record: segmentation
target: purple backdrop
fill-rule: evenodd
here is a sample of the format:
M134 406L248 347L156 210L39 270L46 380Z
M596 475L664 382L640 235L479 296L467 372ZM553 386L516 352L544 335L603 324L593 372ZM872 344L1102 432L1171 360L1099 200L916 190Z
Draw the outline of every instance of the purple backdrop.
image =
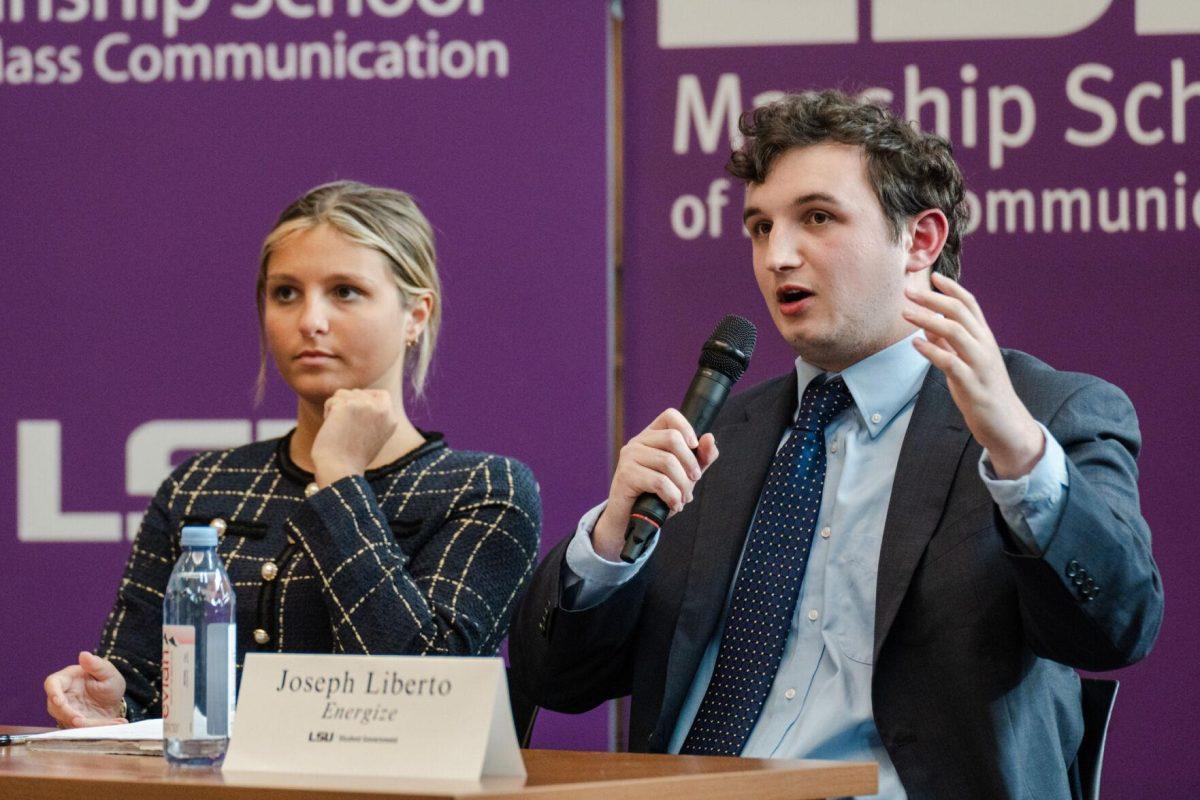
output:
M513 454L531 464L543 487L547 546L571 529L582 508L604 493L608 472L605 183L605 17L601 5L424 0L396 18L346 16L353 3L332 3L333 17L234 19L224 3L167 35L164 19L122 20L116 3L108 21L39 21L34 0L0 0L0 241L9 315L0 341L10 357L0 408L0 573L7 599L0 622L0 722L44 723L39 680L95 640L116 586L128 542L38 541L52 526L18 525L18 475L34 486L32 520L59 513L136 514L148 499L131 487L127 447L131 432L152 419L254 421L291 415L286 389L273 382L263 407L250 403L257 358L252 293L256 249L278 209L307 187L333 178L355 178L411 190L436 226L447 302L446 324L427 402L414 409L419 423L446 431L452 444ZM1185 531L1185 504L1197 493L1187 454L1190 404L1198 400L1196 330L1183 316L1197 302L1198 189L1194 152L1200 129L1196 14L1183 2L1072 0L1049 5L1010 0L1002 31L944 30L931 41L903 41L902 19L929 20L930 0L886 0L873 26L869 0L787 0L791 20L757 16L750 29L718 14L742 4L692 0L681 19L677 0L628 4L625 32L625 284L627 429L637 430L682 391L700 343L723 312L745 313L765 332L747 384L786 371L791 356L775 335L751 276L748 245L739 232L740 189L719 184L728 144L725 113L772 89L883 87L903 110L907 93L924 101L922 123L934 127L944 92L946 122L982 211L982 226L965 240L964 281L979 296L1001 343L1031 351L1058 367L1093 372L1126 388L1140 412L1144 436L1142 495L1167 589L1168 615L1157 649L1145 663L1125 671L1106 760L1106 791L1116 797L1177 796L1200 781L1189 747L1200 728L1189 713L1200 598L1180 567L1199 554ZM350 73L341 58L359 42L398 41L400 55L362 59L395 78L255 79L253 57L220 43L324 43L331 74ZM603 749L607 740L602 710L582 719L542 718L536 744ZM1045 225L1042 190L1083 188L1092 206L1089 230L1062 230L1059 206ZM1105 233L1097 215L1101 188L1115 211L1120 189L1130 190L1130 231ZM57 420L62 453L46 448L54 426L27 424L28 448L18 455L18 422ZM680 79L695 122L675 148ZM954 20L984 19L981 0L959 0ZM209 45L210 79L181 80L188 63L203 78L205 54L177 44ZM445 58L438 77L427 74L432 30ZM1006 210L1022 188L1031 191L1033 222L1026 231L1023 205ZM1136 218L1138 188L1150 190L1145 225ZM1161 191L1166 223L1159 230L1153 190ZM93 59L102 40L110 45L100 73ZM238 0L251 17L265 4ZM95 531L124 523L101 516ZM656 10L667 17L661 48ZM766 29L774 41L747 43Z
M295 412L287 389L276 379L259 409L251 401L258 356L253 294L257 249L279 210L311 185L348 177L409 190L436 227L445 298L445 326L426 401L411 409L420 425L444 431L453 446L512 454L531 465L543 490L546 547L574 526L581 504L607 483L609 442L606 190L606 8L593 5L436 0L371 4L359 19L346 16L353 3L332 3L333 17L236 19L221 2L168 38L162 12L154 21L122 20L114 3L108 21L39 21L34 2L0 0L0 248L8 310L1 340L9 358L0 407L0 576L6 598L0 618L0 722L46 724L41 678L96 643L128 550L128 541L44 541L69 527L56 513L98 512L107 516L80 522L82 536L95 539L149 501L130 489L129 462L154 460L126 450L131 432L151 419L249 421L289 417ZM358 48L357 63L392 71L393 79L318 77L256 81L253 55L232 55L222 43L323 42L337 75L340 30L349 54L357 41L403 43ZM537 744L604 749L608 741L604 709L583 718L542 718ZM52 458L53 425L25 426L31 437L18 457L18 425L20 420L58 421L62 458ZM18 473L32 486L22 499L30 524L18 525ZM388 20L369 9L407 7L408 12ZM436 78L428 64L433 39L440 46ZM243 80L233 79L240 58L246 58ZM181 80L188 58L196 80ZM252 15L264 3L239 2ZM92 61L105 44L103 69ZM51 495L61 474L61 502Z
M894 108L905 111L907 93L941 89L958 157L982 206L982 226L964 240L964 284L977 294L1000 343L1034 353L1058 368L1096 373L1126 389L1139 412L1144 436L1141 494L1166 588L1168 614L1156 649L1146 661L1117 675L1122 681L1105 760L1106 797L1184 796L1200 787L1200 769L1191 750L1200 733L1190 691L1200 677L1195 655L1200 649L1200 592L1186 571L1200 556L1189 522L1197 490L1193 462L1195 424L1188 409L1198 401L1197 328L1188 311L1200 301L1195 263L1200 244L1200 175L1195 154L1200 132L1200 17L1190 3L1077 1L1054 3L1009 2L1002 20L988 11L995 3L875 0L876 20L866 0L786 0L759 2L749 26L743 4L688 0L628 4L625 28L625 385L628 431L637 431L665 406L676 403L694 367L697 348L723 313L742 313L757 322L762 336L746 385L786 372L793 357L774 329L752 277L749 244L740 231L741 187L718 185L729 148L726 112L752 106L761 92L837 86L853 91L878 86L893 92ZM1053 230L1045 223L1042 191L1083 188L1091 205L1090 231L1082 231L1077 205L1071 232L1062 232L1061 205L1055 205ZM1120 189L1129 189L1130 230L1105 233L1098 218L1099 190L1109 189L1110 219L1117 215ZM1028 232L1020 206L1014 233L1006 230L1005 194L1023 189L1031 191L1035 214ZM908 19L930 28L938 18L954 20L958 30L930 36L948 41L896 41ZM1159 187L1166 202L1162 231L1151 199L1143 226L1137 223L1138 188ZM1109 113L1116 128L1095 147L1078 146L1065 138L1069 128L1086 135L1102 128ZM927 129L935 126L939 99L927 102L919 119ZM1021 134L1021 103L1032 104L1032 133ZM974 95L975 146L962 123ZM990 20L1005 30L971 30L970 23ZM1137 30L1177 30L1176 35L1137 35ZM676 112L681 104L686 112L682 138ZM1127 102L1139 113L1131 129ZM1073 73L1082 91L1067 92ZM934 6L955 10L940 18Z

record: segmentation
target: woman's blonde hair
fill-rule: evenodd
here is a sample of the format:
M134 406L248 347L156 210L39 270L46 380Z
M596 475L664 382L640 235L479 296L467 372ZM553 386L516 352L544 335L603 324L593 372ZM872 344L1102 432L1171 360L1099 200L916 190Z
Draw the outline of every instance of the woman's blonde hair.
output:
M410 308L417 297L431 296L431 309L423 330L406 351L406 370L415 395L422 396L432 359L441 320L441 287L437 272L433 232L429 223L412 198L406 192L350 181L338 181L313 188L285 209L262 245L256 290L256 300L261 331L265 310L267 265L272 254L287 237L326 223L354 243L377 251L385 256L406 308ZM265 387L266 359L264 346L258 375L257 396L261 400Z

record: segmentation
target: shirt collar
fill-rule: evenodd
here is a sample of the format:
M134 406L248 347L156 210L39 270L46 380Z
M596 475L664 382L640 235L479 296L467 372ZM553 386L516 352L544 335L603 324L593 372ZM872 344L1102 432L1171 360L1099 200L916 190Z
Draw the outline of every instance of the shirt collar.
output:
M830 378L841 376L854 400L855 406L871 438L877 437L918 393L928 371L929 363L913 346L912 341L916 336L924 336L923 331L917 331L892 345L852 365L839 373L829 373ZM808 384L824 371L798 357L795 363L798 380L798 405Z

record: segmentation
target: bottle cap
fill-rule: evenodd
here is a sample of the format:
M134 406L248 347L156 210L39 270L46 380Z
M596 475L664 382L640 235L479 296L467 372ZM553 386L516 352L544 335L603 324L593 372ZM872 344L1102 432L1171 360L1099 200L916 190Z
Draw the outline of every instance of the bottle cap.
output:
M185 547L215 547L218 542L218 534L216 528L209 526L186 526L182 529L181 538L181 545Z

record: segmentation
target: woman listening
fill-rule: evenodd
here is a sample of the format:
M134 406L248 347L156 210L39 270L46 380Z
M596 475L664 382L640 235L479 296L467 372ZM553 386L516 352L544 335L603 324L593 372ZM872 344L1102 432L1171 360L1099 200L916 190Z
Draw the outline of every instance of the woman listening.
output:
M441 319L441 300L431 227L412 199L404 192L349 182L319 185L285 209L263 244L257 283L257 307L266 352L298 400L296 427L283 438L193 456L174 470L153 499L136 538L96 655L80 652L78 662L46 677L47 710L63 726L101 725L161 715L161 629L164 586L180 553L179 534L184 524L212 524L221 534L219 550L237 594L237 665L249 650L373 654L495 655L507 631L514 601L533 568L538 549L541 510L536 484L528 468L511 458L450 448L440 434L418 430L406 415L403 386L406 379L418 397L423 390ZM259 389L266 380L264 352Z

